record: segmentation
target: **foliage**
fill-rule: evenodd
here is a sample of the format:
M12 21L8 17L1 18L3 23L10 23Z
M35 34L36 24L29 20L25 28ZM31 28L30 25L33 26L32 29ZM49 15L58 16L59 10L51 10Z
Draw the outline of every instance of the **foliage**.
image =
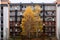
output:
M27 34L30 32L35 32L39 31L42 32L42 27L43 29L42 22L39 15L40 11L40 7L39 9L40 6L35 6L35 10L33 11L31 7L32 6L28 6L23 14L24 18L22 18L22 25L21 23L22 30L22 34L26 35ZM38 8L37 9L37 7L38 7Z

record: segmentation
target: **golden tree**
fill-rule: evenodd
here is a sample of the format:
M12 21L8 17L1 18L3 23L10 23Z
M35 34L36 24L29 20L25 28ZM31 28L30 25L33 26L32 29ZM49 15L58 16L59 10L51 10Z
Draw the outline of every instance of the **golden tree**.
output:
M22 30L22 34L24 34L24 35L30 32L37 32L37 30L42 31L42 23L40 19L39 12L40 14L40 8L41 7L37 5L37 6L35 6L35 10L33 11L31 7L32 6L28 6L23 14L24 18L22 18L22 25L21 23ZM37 7L38 7L39 7L38 9Z

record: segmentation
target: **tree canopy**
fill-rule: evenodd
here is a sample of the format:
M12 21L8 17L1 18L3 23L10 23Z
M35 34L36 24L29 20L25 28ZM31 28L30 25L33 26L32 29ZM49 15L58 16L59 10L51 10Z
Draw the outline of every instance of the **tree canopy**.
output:
M39 15L41 10L40 11L40 6L36 5L38 6L35 6L34 12L31 7L32 6L27 6L27 7L24 13L23 14L24 18L22 18L22 25L21 23L22 30L22 34L27 34L29 32L38 32L36 31L42 32L42 28L43 28L41 19Z

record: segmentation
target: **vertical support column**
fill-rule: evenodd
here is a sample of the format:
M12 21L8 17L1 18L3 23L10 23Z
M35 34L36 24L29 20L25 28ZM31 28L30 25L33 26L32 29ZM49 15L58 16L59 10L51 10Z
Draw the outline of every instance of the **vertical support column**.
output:
M43 2L43 22L45 22L45 6Z
M4 19L3 24L3 33L4 31L3 36L4 40L7 40L9 33L8 34L9 30L9 16L8 11L8 7L3 7L3 21Z
M57 15L56 20L56 31L58 40L60 40L59 38L60 32L60 6L57 5L57 8L56 17Z
M1 40L1 6L0 6L0 40ZM1 5L1 4L0 4Z
M15 10L15 23L17 23L17 10Z
M43 22L45 26L45 7L44 3L43 2ZM45 33L45 27L44 25L43 28L43 33Z

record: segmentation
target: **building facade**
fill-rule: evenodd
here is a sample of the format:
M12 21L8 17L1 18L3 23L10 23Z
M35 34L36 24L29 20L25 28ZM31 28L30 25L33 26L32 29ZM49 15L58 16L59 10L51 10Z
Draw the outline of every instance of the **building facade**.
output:
M14 4L16 3L11 3L10 6L10 18L9 16L10 20L9 19L10 27L10 38L12 36L16 36L20 35L20 31L19 26L20 28L21 21L23 17L23 14L27 6L31 6L34 11L34 6L36 5L40 5L41 9L42 10L40 14L41 18L43 21L43 33L48 36L53 37L51 36L56 36L56 4L54 3L44 3L46 4L40 3L27 3L29 4L25 3L19 3L21 4L18 3ZM40 33L37 34L38 36L38 38ZM13 30L14 30L14 31L13 32ZM38 31L38 30L37 29L37 31ZM29 35L28 34L28 36L29 36ZM35 34L35 35L36 35L36 34Z
M9 12L8 5L8 1L10 0L1 0L0 3L0 40L7 40L8 38L9 32L8 34L9 30L9 23L8 18L9 20L8 16Z
M21 28L20 27L21 21L23 17L23 14L26 8L26 7L30 5L34 11L34 6L36 5L40 5L42 11L41 11L40 15L43 22L43 34L44 34L50 37L55 36L56 36L56 4L54 3L9 3L9 1L7 0L1 0L0 7L0 14L1 12L0 17L0 27L1 25L0 32L0 39L3 40L7 40L9 36L10 37L20 36ZM41 32L38 32L37 36L38 34L38 38L40 33ZM38 31L38 30L37 29L37 31ZM36 34L35 35L36 37ZM29 35L28 34L28 36L29 36Z

